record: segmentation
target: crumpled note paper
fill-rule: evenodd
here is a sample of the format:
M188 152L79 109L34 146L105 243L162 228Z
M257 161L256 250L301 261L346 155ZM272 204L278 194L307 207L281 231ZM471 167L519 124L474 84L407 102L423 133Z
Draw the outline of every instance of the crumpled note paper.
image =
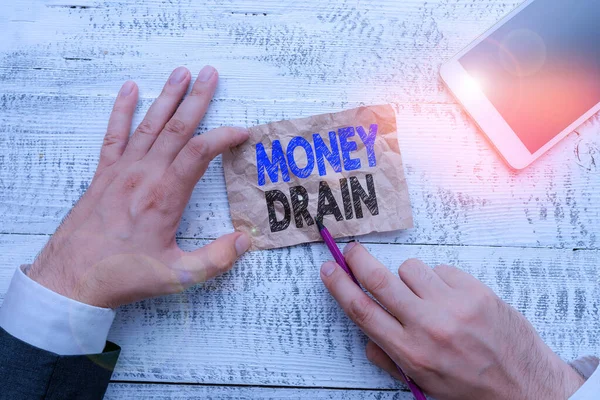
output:
M232 221L236 230L248 233L252 240L251 250L276 248L321 240L315 221L319 218L334 237L341 237L413 228L412 213L397 136L395 112L389 104L361 107L336 113L324 114L305 118L275 122L250 128L250 136L247 142L224 153L223 162Z

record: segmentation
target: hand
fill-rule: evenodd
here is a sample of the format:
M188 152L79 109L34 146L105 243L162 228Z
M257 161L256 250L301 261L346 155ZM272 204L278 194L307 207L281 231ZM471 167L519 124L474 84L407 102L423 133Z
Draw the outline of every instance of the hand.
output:
M207 280L230 269L237 258L250 247L249 237L241 233L228 234L193 252L182 251L176 243L175 236L184 209L198 180L202 177L212 159L230 147L238 145L248 138L247 130L239 128L219 128L192 138L195 130L205 114L217 86L218 74L214 68L207 66L199 74L188 96L180 103L190 83L191 75L186 68L180 67L173 71L161 94L152 105L130 139L129 134L138 96L137 86L131 80L123 85L115 102L102 148L98 167L89 188L69 214L29 269L28 275L44 286L60 294L91 305L111 308L150 297L182 291L193 284Z
M399 379L393 360L427 393L438 399L512 399L568 399L583 383L583 379L567 364L548 348L525 318L495 295L492 290L472 276L453 267L442 265L432 269L416 259L406 261L399 269L399 278L392 273L359 244L351 242L344 251L347 263L363 287L371 293L381 306L356 286L341 268L332 262L324 263L320 274L326 286L347 314L371 339L367 346L367 356L374 363Z

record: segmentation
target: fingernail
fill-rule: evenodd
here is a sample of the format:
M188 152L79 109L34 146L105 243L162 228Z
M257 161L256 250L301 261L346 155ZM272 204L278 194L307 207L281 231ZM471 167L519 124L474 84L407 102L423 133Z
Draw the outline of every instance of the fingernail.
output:
M235 247L238 258L239 257L246 252L249 248L251 244L249 236L244 233L238 237L235 242Z
M198 76L198 80L202 82L206 82L210 80L211 76L212 77L216 70L211 66L207 65L200 72Z
M188 72L187 68L183 67L177 67L172 73L169 79L169 84L174 85L180 84L186 77L188 73Z
M321 272L323 275L328 277L332 275L336 268L337 267L335 263L331 261L328 261L323 264L321 268Z
M135 83L132 81L128 81L124 83L121 89L120 88L119 96L124 97L125 97L131 94L135 86Z
M352 240L344 247L343 252L345 254L346 254L353 248L358 244L358 242L354 240Z

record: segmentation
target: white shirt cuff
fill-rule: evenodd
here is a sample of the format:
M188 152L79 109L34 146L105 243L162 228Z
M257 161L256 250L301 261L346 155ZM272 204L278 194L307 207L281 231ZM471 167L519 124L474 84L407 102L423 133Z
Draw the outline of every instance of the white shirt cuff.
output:
M580 371L586 376L590 369L595 368L595 371L591 375L575 394L570 397L569 400L597 400L600 393L600 367L598 367L598 359L593 357L587 357L577 361L582 364L577 366L577 370L587 369L587 371ZM582 368L583 366L587 368Z
M115 316L115 310L88 305L63 296L50 290L31 279L25 274L23 268L28 266L17 268L0 309L0 326L11 335L33 346L61 355L101 354L105 346L109 331Z

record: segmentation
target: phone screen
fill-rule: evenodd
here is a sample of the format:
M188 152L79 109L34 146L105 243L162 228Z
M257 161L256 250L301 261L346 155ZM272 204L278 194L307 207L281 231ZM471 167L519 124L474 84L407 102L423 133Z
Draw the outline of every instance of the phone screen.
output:
M486 96L532 154L561 132L600 102L600 0L535 0L459 59L460 64L478 84Z

